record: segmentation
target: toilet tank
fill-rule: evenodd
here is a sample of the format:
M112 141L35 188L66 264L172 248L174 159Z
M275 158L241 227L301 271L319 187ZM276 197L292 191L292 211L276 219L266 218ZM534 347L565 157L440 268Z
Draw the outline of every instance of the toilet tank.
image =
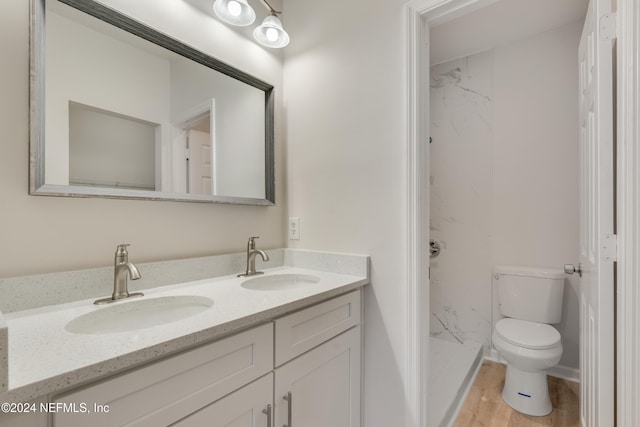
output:
M543 323L555 324L561 322L564 285L565 277L563 271L558 269L506 266L495 266L494 271L494 277L497 283L500 312L507 317Z

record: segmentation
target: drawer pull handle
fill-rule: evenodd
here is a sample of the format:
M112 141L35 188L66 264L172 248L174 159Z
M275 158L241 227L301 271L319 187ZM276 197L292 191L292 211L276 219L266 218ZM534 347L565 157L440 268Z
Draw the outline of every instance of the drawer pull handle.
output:
M264 408L262 411L267 417L267 427L272 427L272 407L270 403L265 410Z
M287 412L288 416L287 424L284 424L283 427L292 427L292 396L291 392L288 392L287 394L283 396L283 399L288 402L288 408Z

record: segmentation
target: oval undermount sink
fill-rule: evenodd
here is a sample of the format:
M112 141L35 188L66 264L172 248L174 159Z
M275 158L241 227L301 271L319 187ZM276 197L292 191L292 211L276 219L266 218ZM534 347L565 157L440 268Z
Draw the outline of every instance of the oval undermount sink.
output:
M70 332L80 334L99 334L131 331L165 324L185 319L205 311L212 307L214 303L212 299L200 296L166 296L161 297L120 302L110 306L77 317L66 324L65 329Z
M273 275L262 276L246 280L241 283L241 286L247 289L256 290L266 290L270 291L275 290L285 290L316 283L320 280L318 277L312 275L296 274L277 274Z

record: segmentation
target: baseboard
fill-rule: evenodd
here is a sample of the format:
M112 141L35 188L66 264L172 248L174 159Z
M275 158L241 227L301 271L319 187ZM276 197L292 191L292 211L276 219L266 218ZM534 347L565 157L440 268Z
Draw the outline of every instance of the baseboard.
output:
M574 368L562 365L557 365L547 371L548 375L574 382L579 382L580 374L579 369ZM493 347L485 358L486 359L504 364L506 364L506 362L498 353Z
M580 382L580 371L577 369L561 365L552 368L548 370L548 375L556 377L563 379L574 382Z

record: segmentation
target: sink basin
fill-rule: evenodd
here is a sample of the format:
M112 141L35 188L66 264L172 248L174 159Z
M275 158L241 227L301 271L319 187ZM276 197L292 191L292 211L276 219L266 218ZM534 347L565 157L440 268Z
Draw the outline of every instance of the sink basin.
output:
M246 280L241 283L241 286L247 289L256 290L274 291L275 290L285 290L316 283L320 280L318 277L312 275L296 274L276 274L274 275L260 276Z
M80 334L103 334L137 330L165 324L185 319L205 311L213 306L214 302L211 298L197 296L167 296L161 297L119 302L105 308L82 315L72 320L66 324L65 329L70 332Z

